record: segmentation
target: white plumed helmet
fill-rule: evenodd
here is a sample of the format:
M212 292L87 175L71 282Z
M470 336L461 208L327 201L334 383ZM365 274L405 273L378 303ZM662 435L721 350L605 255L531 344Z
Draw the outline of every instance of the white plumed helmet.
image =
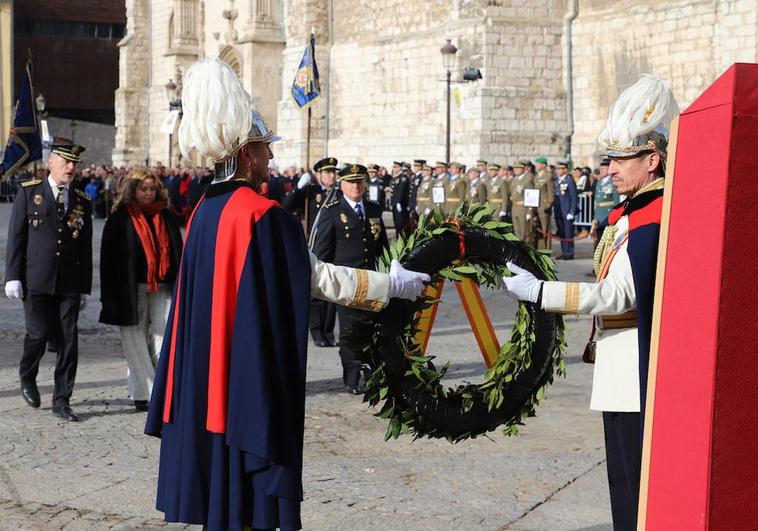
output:
M596 140L607 152L607 156L619 158L631 157L643 152L658 151L665 161L670 123L680 112L668 81L649 74L643 74L638 82L624 90L611 108L604 128Z
M243 87L239 79L229 65L217 58L199 59L185 73L182 91L182 105L183 115L179 130L179 145L183 155L188 158L193 149L203 156L211 159L217 164L224 162L238 153L245 144L258 141L270 143L279 139L268 129L263 118L252 106L254 101Z

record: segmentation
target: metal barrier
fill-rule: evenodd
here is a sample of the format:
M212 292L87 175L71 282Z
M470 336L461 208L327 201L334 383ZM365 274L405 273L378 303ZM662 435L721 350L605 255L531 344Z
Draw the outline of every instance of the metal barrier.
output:
M592 225L592 221L594 217L594 198L592 194L588 193L581 193L578 197L579 200L577 208L578 212L574 220L574 226L590 227Z
M0 180L0 202L13 202L17 190L17 186L19 181L17 178L13 177L12 178L4 179Z

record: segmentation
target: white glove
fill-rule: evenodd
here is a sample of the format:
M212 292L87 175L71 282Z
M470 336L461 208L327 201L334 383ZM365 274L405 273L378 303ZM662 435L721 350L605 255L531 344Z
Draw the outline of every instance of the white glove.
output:
M23 287L21 281L17 280L11 280L6 282L5 287L5 292L6 296L10 299L14 299L18 300L22 299L23 295Z
M402 208L401 204L396 204L396 208L397 212L402 212Z
M500 217L504 217L506 216L506 212L501 210L499 214Z
M525 221L530 221L532 217L531 214L527 214L525 219L527 220Z
M567 220L572 220L574 219L574 215L572 214L567 214L566 217Z
M297 187L299 189L301 189L307 185L311 183L311 177L309 173L304 173L300 178L298 182Z
M84 310L84 309L87 305L89 295L85 294L81 294L80 297L80 305L79 307L80 311Z
M503 281L508 292L513 295L519 300L536 303L538 299L542 281L537 279L533 274L528 271L517 266L511 262L507 262L507 267L515 275L511 277L503 277Z
M389 276L389 298L396 298L414 301L421 295L425 287L424 283L432 280L428 274L407 270L396 260L392 260Z
M430 208L426 208L424 212L424 215L430 215L428 214L432 211L431 210Z

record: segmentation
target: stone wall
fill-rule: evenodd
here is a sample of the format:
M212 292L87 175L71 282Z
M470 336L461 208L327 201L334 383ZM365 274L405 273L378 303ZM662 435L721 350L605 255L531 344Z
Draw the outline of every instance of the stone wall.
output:
M288 92L312 27L316 33L318 63L323 93L312 107L310 163L328 154L346 161L388 163L395 159L423 158L433 161L445 158L446 87L440 49L448 37L459 48L453 78L459 81L464 67L480 68L484 79L473 83L454 82L451 124L451 159L469 164L479 157L505 164L522 157L548 156L552 161L566 156L568 130L567 53L571 47L574 133L571 139L572 159L581 164L597 164L600 154L595 142L611 104L622 90L647 71L670 79L683 109L734 61L757 61L758 39L758 5L752 0L577 0L578 15L573 24L571 42L567 43L566 19L574 0L332 0L331 24L328 0L273 0L261 3L248 0L126 0L129 19L127 42L121 49L121 86L116 92L118 134L114 162L168 161L168 137L158 130L169 109L163 85L199 57L229 53L239 58L244 87L263 100L257 105L283 140L273 148L279 164L306 163L307 112L296 109ZM196 39L184 40L180 50L170 47L170 16L179 7L196 6ZM231 5L239 12L234 25L239 40L230 39L228 11ZM260 16L261 5L273 13Z
M594 140L604 125L609 107L623 89L636 81L641 73L651 73L669 79L682 111L733 62L756 62L758 27L756 2L747 0L688 0L684 1L628 0L611 3L599 0L581 0L579 4L579 15L574 24L573 54L574 66L574 102L576 131L573 141L573 158L580 163L597 163L601 153Z

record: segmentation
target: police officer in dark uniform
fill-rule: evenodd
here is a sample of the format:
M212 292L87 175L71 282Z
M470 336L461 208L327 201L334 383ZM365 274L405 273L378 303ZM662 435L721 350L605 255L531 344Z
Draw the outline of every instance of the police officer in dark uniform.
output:
M335 186L338 159L332 157L327 157L314 164L317 180L316 184L311 182L307 173L301 177L296 189L286 196L282 206L290 212L302 211L306 222L309 247L320 260L325 260L314 248L315 237L318 232L323 213L323 209L326 204L339 197L340 192ZM309 329L314 343L320 347L333 347L337 345L334 335L336 312L336 304L319 299L312 299L311 303L310 322Z
M41 401L36 381L40 361L48 341L52 340L58 347L54 376L53 413L64 420L77 422L78 418L69 405L74 385L78 360L78 312L83 308L92 285L92 206L88 195L72 186L77 163L84 148L65 139L57 139L52 145L49 163L49 176L45 179L35 179L22 183L16 196L9 224L6 257L6 296L15 299L23 299L26 327L22 358L20 362L20 380L22 397L32 408L38 408Z
M368 166L368 171L369 179L367 185L366 198L378 204L383 208L385 204L386 196L383 183L381 179L378 175L378 167L375 163Z
M328 203L323 211L323 215L315 241L314 252L321 260L339 265L362 269L375 270L378 258L387 246L387 235L382 219L382 206L364 198L365 181L368 176L366 167L358 164L346 165L340 172L340 186L342 196ZM343 380L347 391L352 394L361 394L363 390L360 384L361 365L360 352L354 349L356 328L365 317L365 312L340 305L337 309L339 317L340 339L340 353L343 369Z
M392 212L396 235L404 234L408 227L411 186L411 181L409 167L406 163L402 163L399 173L393 178L392 185Z

